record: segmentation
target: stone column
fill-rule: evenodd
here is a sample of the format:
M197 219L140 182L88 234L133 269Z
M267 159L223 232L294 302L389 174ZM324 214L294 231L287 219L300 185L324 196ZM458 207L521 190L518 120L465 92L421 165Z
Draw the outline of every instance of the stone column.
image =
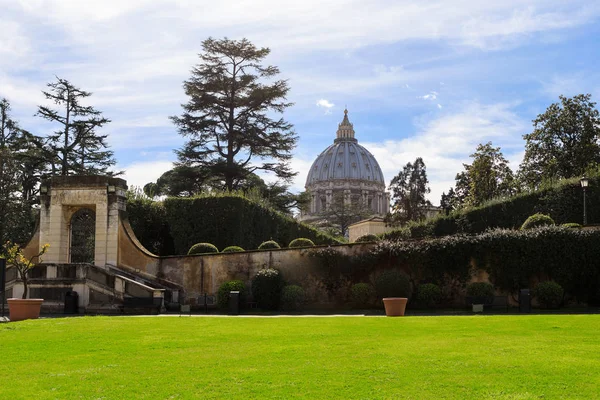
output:
M350 206L351 204L351 190L347 189L346 188L343 192L344 200L343 198L344 203L346 206Z
M326 210L329 210L332 202L332 190L326 190Z

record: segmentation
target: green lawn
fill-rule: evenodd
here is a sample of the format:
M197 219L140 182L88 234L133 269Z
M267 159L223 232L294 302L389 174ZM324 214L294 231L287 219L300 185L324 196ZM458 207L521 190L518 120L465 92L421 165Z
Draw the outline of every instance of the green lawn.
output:
M217 317L93 317L48 319L0 324L0 399L85 399L256 398L412 398L416 399L475 398L527 399L574 398L591 399L600 397L600 315L534 315L530 316L469 316L388 318L378 317L237 318Z

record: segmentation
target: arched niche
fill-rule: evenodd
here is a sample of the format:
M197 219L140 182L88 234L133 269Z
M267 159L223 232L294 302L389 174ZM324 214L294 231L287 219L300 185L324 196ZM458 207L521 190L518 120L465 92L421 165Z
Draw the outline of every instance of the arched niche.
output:
M70 230L69 263L87 263L94 264L95 258L95 240L96 214L91 208L80 208L71 217L69 226Z

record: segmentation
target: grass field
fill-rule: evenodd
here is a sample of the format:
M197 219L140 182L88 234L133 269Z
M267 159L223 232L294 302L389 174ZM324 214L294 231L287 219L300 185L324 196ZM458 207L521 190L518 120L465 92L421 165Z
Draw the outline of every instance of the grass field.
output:
M534 315L525 316L406 317L402 318L365 317L249 318L206 317L92 317L49 319L0 324L0 399L84 399L259 398L412 398L417 399L474 398L529 399L572 398L591 399L600 397L600 315Z

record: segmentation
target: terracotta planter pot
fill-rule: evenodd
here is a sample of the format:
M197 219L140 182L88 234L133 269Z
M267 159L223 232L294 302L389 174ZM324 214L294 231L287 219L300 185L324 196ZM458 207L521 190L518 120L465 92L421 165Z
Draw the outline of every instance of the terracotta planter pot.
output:
M383 298L384 306L385 306L386 316L404 316L407 302L408 298L403 298L397 297L399 298Z
M43 299L23 299L11 298L7 299L9 310L9 317L11 322L12 322L30 319L35 319L39 318L41 306L43 302Z

